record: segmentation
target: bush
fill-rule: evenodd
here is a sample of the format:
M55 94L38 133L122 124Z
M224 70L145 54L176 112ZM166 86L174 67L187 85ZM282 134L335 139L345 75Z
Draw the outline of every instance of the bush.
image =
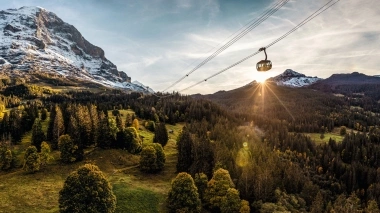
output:
M59 204L60 212L63 213L95 212L110 213L114 212L116 207L116 198L112 190L111 186L103 174L96 165L89 164L85 164L69 175L66 180L62 189L59 193Z

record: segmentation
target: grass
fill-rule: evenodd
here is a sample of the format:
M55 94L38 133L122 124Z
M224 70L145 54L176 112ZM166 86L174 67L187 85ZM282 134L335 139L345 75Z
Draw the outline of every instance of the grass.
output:
M35 174L27 174L20 168L12 170L6 173L0 171L0 212L40 212L44 213L59 212L58 203L59 191L63 186L65 180L69 174L80 166L86 163L92 163L97 165L103 172L113 187L114 192L117 198L117 208L116 212L167 212L165 201L171 185L171 181L176 175L177 152L175 140L184 124L178 124L176 125L167 125L168 130L172 129L174 133L169 133L170 139L164 149L166 156L166 161L164 169L160 172L156 174L146 174L140 171L138 167L140 157L137 155L133 155L123 150L117 150L113 149L107 150L96 148L92 151L86 150L86 155L84 161L66 165L59 162L59 152L54 150L53 154L55 160ZM139 132L144 137L144 143L151 143L154 134L142 127ZM23 142L26 146L30 144L31 133L27 133L23 138ZM48 119L42 123L44 131L47 131ZM130 110L123 110L121 114L130 113L134 112ZM21 157L23 151L20 147L19 154ZM19 147L24 146L22 143Z
M326 133L323 135L326 136L322 139L320 138L321 134L319 133L305 133L305 134L310 136L313 141L315 141L316 144L328 143L328 142L330 138L336 141L337 142L342 142L343 138L344 140L344 136L340 135L340 128L336 127L337 128L334 128L332 132ZM352 129L346 128L346 132L348 133L352 131ZM354 129L353 132L357 133L356 129L355 131Z
M132 212L149 213L159 212L158 205L159 207L160 197L158 194L146 189L142 188L136 188L124 182L119 182L114 184L113 185L113 190L117 198L117 204L116 213Z

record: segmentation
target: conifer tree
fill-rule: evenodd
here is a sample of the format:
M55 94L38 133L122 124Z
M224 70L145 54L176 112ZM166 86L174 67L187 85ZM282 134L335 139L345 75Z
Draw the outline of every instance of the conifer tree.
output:
M47 139L46 137L47 141L48 141L52 142L53 140L53 136L54 122L56 114L56 106L52 106L50 112L48 127L47 134Z
M41 144L45 139L45 135L42 129L41 120L38 118L36 118L33 125L32 129L32 133L31 144L36 147L38 151L41 151Z
M113 213L116 208L116 198L108 181L98 167L94 165L90 164L86 164L80 167L75 171L70 174L65 181L63 188L59 191L59 208L61 213L71 213L92 212Z
M241 200L241 204L239 212L242 213L250 213L250 209L249 202L245 200Z
M51 154L51 150L49 144L47 142L43 141L41 144L41 148L40 157L41 166L47 165L46 164L50 161L54 159L52 155Z
M171 184L172 186L169 192L168 197L168 204L169 212L201 212L201 202L195 185L193 179L189 174L183 172L178 174Z
M227 192L222 201L220 209L222 213L239 212L241 207L241 200L239 195L239 191L234 188L229 188L227 191Z
M139 128L139 121L135 118L132 123L132 127L134 127L138 132Z
M99 120L98 137L98 141L97 146L103 148L103 149L110 148L113 143L114 145L114 139L110 131L110 129L108 125L108 119L105 115L103 111L99 113Z
M194 181L197 187L199 196L202 202L203 200L204 202L204 194L207 187L208 180L207 176L203 173L197 173L196 172Z
M9 170L12 166L13 156L11 151L7 145L3 142L1 143L0 144L0 169L4 171Z
M45 121L47 118L47 112L46 108L42 108L44 109L41 109L41 120Z
M162 170L165 164L166 158L166 157L161 145L157 143L153 143L144 147L141 152L140 157L140 169L145 172L152 173L157 172Z
M159 143L162 145L163 148L167 143L169 138L168 137L168 133L166 127L164 123L159 123L161 124L158 124L155 130L155 134L152 142Z
M227 193L228 189L232 188L235 186L234 185L228 171L224 169L220 168L214 172L212 179L208 182L207 187L205 193L205 199L207 202L210 209L220 210L221 207Z
M176 169L177 167L177 172L189 172L190 168L194 161L194 151L193 142L190 134L186 127L184 127L181 134L179 135L177 143L178 155L178 159Z
M57 105L55 108L55 115L53 123L52 140L52 147L53 149L57 149L58 147L58 141L59 137L65 133L63 116L60 107Z
M62 162L67 163L71 163L77 161L77 158L78 146L74 144L74 143L69 135L61 135L59 139L59 143L60 157Z
M91 119L91 125L92 123L91 130L91 135L90 139L91 143L97 145L99 134L99 117L98 113L97 108L95 105L91 104L89 107L89 111Z
M33 173L40 170L40 160L39 156L37 152L37 148L34 146L29 146L26 150L25 154L24 155L24 164L23 169L28 172Z

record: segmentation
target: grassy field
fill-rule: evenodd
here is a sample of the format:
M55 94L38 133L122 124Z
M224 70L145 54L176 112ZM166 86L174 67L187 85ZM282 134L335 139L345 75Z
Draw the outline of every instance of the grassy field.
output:
M321 134L319 133L304 133L310 136L312 140L316 142L318 144L324 143L328 143L328 142L330 138L336 141L337 142L342 142L342 141L344 138L345 137L339 134L340 128L334 128L332 132L326 133L323 135L326 136L322 139L320 138ZM351 132L351 129L347 128L347 133ZM355 133L358 133L356 132L358 131L354 130Z
M20 168L7 172L9 173L0 172L0 212L16 212L20 213L27 212L59 212L58 204L59 190L61 189L66 178L73 170L86 163L92 163L97 165L103 172L110 182L117 198L117 207L116 212L166 212L165 202L171 181L176 175L176 164L177 160L176 139L183 125L178 123L177 125L167 125L167 130L172 129L174 133L169 133L170 139L164 149L166 156L166 163L163 171L157 174L146 174L141 172L138 167L139 159L139 155L133 155L123 150L103 150L98 148L85 150L86 155L84 161L67 165L60 163L58 150L53 152L55 160L35 174L27 174ZM139 131L140 135L144 136L144 143L152 143L154 133L147 131L143 126ZM22 147L30 144L31 133L27 133L23 138ZM134 113L128 109L121 112L125 118L126 113ZM48 120L43 122L43 128L46 132ZM20 147L19 155L22 155ZM145 121L141 120L140 124Z

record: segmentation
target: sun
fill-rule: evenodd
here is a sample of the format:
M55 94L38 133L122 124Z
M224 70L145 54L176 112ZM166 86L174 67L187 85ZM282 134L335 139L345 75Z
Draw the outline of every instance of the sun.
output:
M265 81L269 78L268 74L264 73L255 73L253 77L253 79L257 81L257 82L263 84L261 83L265 83Z

